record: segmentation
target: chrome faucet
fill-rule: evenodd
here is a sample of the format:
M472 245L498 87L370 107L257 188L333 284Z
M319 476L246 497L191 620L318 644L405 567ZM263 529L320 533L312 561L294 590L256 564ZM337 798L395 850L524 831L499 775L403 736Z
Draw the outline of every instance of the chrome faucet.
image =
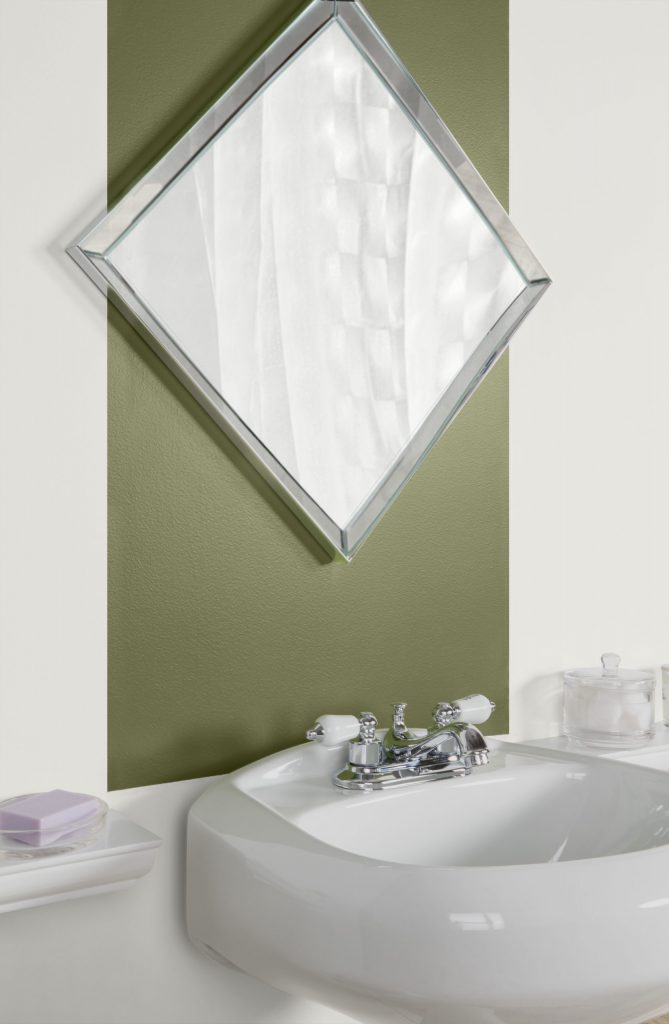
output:
M360 716L358 737L349 742L347 765L333 777L336 787L352 790L374 790L416 782L467 775L473 767L487 764L489 755L485 739L474 723L486 722L496 705L482 695L475 695L450 703L438 703L433 712L434 725L431 729L411 730L405 724L405 702L393 705L393 724L381 740L377 734L377 719L368 711Z

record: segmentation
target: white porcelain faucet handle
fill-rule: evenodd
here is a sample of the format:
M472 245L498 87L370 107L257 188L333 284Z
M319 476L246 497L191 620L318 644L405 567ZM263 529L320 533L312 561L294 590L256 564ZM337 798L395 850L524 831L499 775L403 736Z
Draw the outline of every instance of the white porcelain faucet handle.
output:
M477 725L486 722L495 710L495 704L488 698L482 694L473 694L452 702L452 706L456 713L454 719L473 725Z
M318 717L313 727L306 732L306 740L316 742L325 747L332 747L341 746L358 735L360 724L357 718L353 715L338 715L326 714Z

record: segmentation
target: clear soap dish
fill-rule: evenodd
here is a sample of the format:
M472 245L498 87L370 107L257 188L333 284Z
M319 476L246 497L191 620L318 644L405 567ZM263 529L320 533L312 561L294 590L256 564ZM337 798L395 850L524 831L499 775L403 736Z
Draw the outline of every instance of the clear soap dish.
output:
M587 746L618 748L632 748L646 745L653 736L655 676L651 671L640 669L628 670L620 669L620 657L616 654L608 653L601 656L602 667L573 669L564 673L564 733L571 740Z
M83 816L50 828L41 827L33 829L15 828L0 828L0 860L13 859L37 859L70 852L93 844L99 837L104 827L109 807L104 800L94 797L95 808ZM12 804L18 804L37 794L23 794L0 802L0 812L11 810Z

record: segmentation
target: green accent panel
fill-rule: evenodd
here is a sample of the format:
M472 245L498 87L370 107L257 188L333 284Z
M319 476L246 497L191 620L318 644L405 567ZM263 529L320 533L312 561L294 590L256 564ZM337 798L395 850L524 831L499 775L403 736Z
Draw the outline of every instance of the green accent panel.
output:
M373 711L387 722L391 700L409 700L409 722L424 724L435 701L482 689L499 703L491 729L506 731L508 699L508 383L506 359L501 360L349 566L331 561L122 318L109 309L109 779L112 790L218 773L298 741L317 713ZM260 52L303 4L284 0L109 0L108 193L112 202ZM501 200L508 196L508 6L505 0L366 0L370 12Z

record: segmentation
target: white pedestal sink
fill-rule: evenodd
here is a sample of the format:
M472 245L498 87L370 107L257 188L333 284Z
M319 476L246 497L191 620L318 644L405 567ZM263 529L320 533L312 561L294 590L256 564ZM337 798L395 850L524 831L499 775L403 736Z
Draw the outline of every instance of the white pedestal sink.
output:
M207 790L190 810L188 844L188 929L194 943L280 989L328 1004L362 1021L389 1024L619 1024L646 1020L669 1007L669 775L628 763L491 741L491 763L468 776L378 793L347 793L334 788L330 777L343 760L343 752L307 744L280 753L227 776Z

